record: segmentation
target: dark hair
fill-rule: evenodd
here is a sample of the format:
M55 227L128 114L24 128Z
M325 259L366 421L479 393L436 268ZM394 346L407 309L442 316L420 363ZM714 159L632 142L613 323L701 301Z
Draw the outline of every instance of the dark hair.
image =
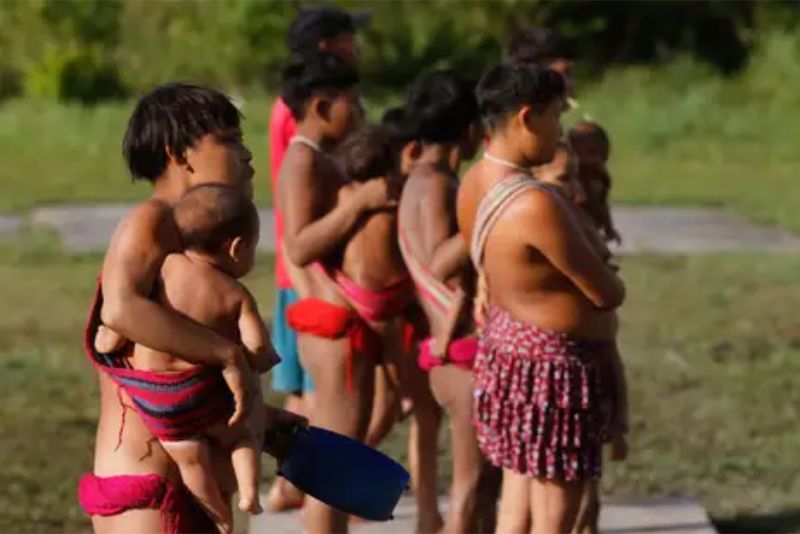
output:
M304 54L316 51L321 41L332 39L343 34L353 34L371 19L370 13L362 12L349 13L333 5L326 5L318 7L307 8L300 11L289 27L287 38L288 47L292 52Z
M153 181L161 175L167 167L168 159L166 152L167 146L179 158L183 158L185 151L204 135L240 130L240 113L227 96L210 88L184 83L171 83L156 87L138 101L128 122L122 145L124 157L133 179L142 179Z
M193 187L186 191L173 209L174 217L185 248L210 253L217 253L228 241L238 237L249 239L255 238L259 228L259 215L253 203L240 189L220 184L201 184Z
M511 61L518 62L544 64L559 58L572 58L572 51L566 40L557 32L551 29L540 27L530 27L515 34L509 41L506 52L507 58Z
M606 152L610 153L611 146L610 139L606 131L596 122L587 120L583 120L573 126L569 131L568 136L572 144L583 139L596 139L602 144Z
M478 104L474 91L474 83L469 82L454 71L449 69L434 71L417 77L410 87L403 112L402 129L420 141L435 143L449 143L458 142L463 136L466 129L479 118Z
M493 130L505 122L506 118L522 106L529 105L540 113L546 105L558 98L563 98L565 94L565 84L562 76L553 70L535 64L513 63L501 63L487 71L478 84L477 95L481 115L488 130Z
M412 141L415 137L416 133L413 127L406 118L406 110L404 106L398 106L389 109L384 112L381 122L381 127L385 134L389 136L393 143L399 146Z
M363 182L376 177L388 177L393 175L398 168L398 153L390 133L384 127L370 126L363 126L352 133L336 148L335 155L340 164L344 174L349 180Z
M359 80L358 75L354 68L346 62L333 54L325 53L316 53L305 56L294 56L283 70L282 77L281 96L296 120L303 120L308 104L312 97L321 93L335 94L349 89L355 86Z

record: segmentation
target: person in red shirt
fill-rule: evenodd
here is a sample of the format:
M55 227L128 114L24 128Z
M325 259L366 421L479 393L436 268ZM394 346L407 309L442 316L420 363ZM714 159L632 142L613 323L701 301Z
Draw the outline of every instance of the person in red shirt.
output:
M283 215L277 205L273 204L275 222L276 298L272 328L272 341L282 361L272 371L272 388L287 395L285 409L302 414L308 411L307 407L313 387L310 375L302 368L298 355L296 332L287 324L285 312L287 308L298 300L298 296L292 285L283 251ZM350 13L329 5L302 10L290 26L287 41L292 54L301 56L320 51L333 54L357 67L360 56L355 34L370 18L368 13ZM290 139L296 134L296 123L289 108L282 99L278 98L273 106L269 123L271 184L274 198L278 196L278 177ZM267 507L275 511L299 507L303 501L303 495L284 479L278 478L270 491Z

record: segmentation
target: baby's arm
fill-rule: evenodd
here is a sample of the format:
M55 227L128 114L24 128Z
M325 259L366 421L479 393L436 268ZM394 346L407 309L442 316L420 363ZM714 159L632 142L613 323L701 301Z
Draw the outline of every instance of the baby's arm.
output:
M232 532L232 515L230 503L226 502L214 477L214 473L209 454L209 444L201 439L194 440L172 441L162 441L161 443L165 450L178 466L182 480L188 490L214 521L220 533L226 534Z
M582 210L577 211L583 229L586 236L592 246L604 262L616 272L620 267L610 262L613 256L606 242L590 216Z
M253 369L260 373L264 373L277 364L280 360L271 342L268 329L260 315L255 300L246 288L242 285L243 296L238 323L239 332L242 345L245 347L248 361Z

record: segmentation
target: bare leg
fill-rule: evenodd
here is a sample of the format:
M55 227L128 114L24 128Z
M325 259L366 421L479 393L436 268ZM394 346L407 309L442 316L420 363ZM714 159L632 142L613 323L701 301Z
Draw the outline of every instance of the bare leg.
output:
M597 534L599 525L600 502L599 497L599 484L597 480L590 480L585 483L583 490L579 511L575 525L572 531L575 534Z
M443 531L449 533L461 533L492 532L494 528L498 490L497 484L492 485L487 478L493 468L483 458L479 450L472 418L473 376L471 372L451 365L434 368L430 373L430 383L437 401L443 406L449 415L453 457L453 477L450 492L448 516Z
M261 451L257 440L251 440L237 445L232 452L231 458L239 492L239 501L238 506L241 511L259 515L262 511L259 500L260 462Z
M531 519L530 478L506 469L503 472L501 497L497 523L495 533L500 534L526 534L530 531Z
M390 432L398 418L400 407L400 393L398 387L397 369L395 364L385 361L383 365L377 366L375 372L375 393L371 417L365 441L370 446L374 447L381 443Z
M229 502L225 500L214 476L214 471L209 452L209 444L202 440L186 440L182 441L161 442L162 446L178 466L184 484L200 505L209 515L215 523L221 533L229 533L232 529L232 515Z
M281 477L277 477L270 488L267 497L267 509L272 512L279 512L296 509L302 507L304 500L304 494L297 488L287 480ZM300 415L307 416L308 410L311 399L307 392L305 395L292 393L287 396L284 405L284 409Z
M436 532L441 528L443 521L438 507L437 482L437 467L438 437L442 413L431 392L427 374L418 368L415 358L406 358L403 386L414 404L409 439L409 461L412 480L414 487L418 511L417 532L424 533Z
M531 508L533 515L533 526L531 530L531 534L568 534L572 531L579 508L584 485L584 481L572 482L556 481L540 479L530 479Z
M336 341L300 334L299 339L301 360L305 369L311 373L316 387L314 409L309 415L311 424L337 432L362 441L366 433L371 410L374 384L374 362L369 356L359 356L354 358L352 364L354 388L350 392L346 386L347 360L350 352L349 341L345 339ZM304 509L304 531L317 534L347 532L347 519L346 515L313 498L307 497Z

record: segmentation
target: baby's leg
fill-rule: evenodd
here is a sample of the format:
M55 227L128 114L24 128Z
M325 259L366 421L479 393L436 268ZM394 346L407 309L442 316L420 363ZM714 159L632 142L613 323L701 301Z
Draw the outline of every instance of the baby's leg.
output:
M183 482L189 491L214 521L221 533L229 533L232 529L232 513L228 502L226 502L213 475L213 467L210 460L208 443L200 439L195 440L173 441L162 441L161 444L178 466Z
M262 511L259 501L260 457L260 448L256 440L250 439L239 443L233 448L231 458L239 492L239 501L238 506L241 511L259 515Z
M239 502L238 506L241 511L257 515L263 511L259 503L260 459L264 437L266 417L266 411L259 384L257 386L258 394L254 396L250 410L244 421L232 427L222 424L215 425L207 430L207 435L214 438L224 449L231 450L230 458L239 494Z
M261 461L260 462L261 448L260 444L263 442L265 414L263 401L260 396L251 410L245 423L244 433L235 444L232 454L231 459L239 491L239 510L253 514L258 514L262 512L259 500L259 489Z

